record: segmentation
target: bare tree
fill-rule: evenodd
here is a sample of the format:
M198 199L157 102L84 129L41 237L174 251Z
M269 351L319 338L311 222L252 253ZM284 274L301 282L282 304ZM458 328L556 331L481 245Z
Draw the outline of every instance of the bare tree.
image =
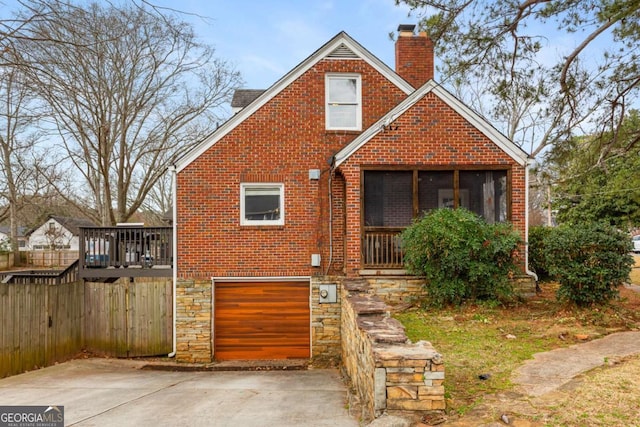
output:
M66 156L66 166L81 178L86 203L93 208L95 221L105 225L126 221L142 206L148 194L178 155L199 142L210 132L211 124L220 120L221 106L228 102L234 89L241 84L240 76L229 64L215 57L213 49L197 42L191 27L174 16L143 4L130 3L126 6L103 5L95 3L82 7L55 0L29 1L49 19L28 22L28 39L21 40L17 47L27 63L25 70L32 85L46 103L61 147ZM65 40L64 45L54 40Z
M29 39L24 30L29 24L45 18L42 11L18 1L24 9L22 16L6 15L0 21L0 222L9 221L11 251L18 252L18 226L22 224L20 216L24 201L38 195L39 191L47 185L48 180L41 179L39 172L45 170L42 154L37 151L38 134L34 130L38 119L34 109L34 97L28 85L25 84L25 77L19 66L21 58L15 48L17 41Z
M17 243L19 220L19 214L22 207L22 203L26 196L38 194L42 188L41 184L46 181L38 178L38 170L44 170L41 166L42 160L37 151L38 134L34 130L34 126L38 119L37 115L34 111L34 99L19 68L12 66L0 67L0 201L4 202L4 207L0 213L0 221L8 219L10 226L10 240L14 253L19 249ZM10 52L5 52L5 59Z
M48 248L53 251L59 250L68 249L69 246L73 238L73 235L65 230L63 227L57 227L54 223L48 228L43 233L47 243Z
M161 224L166 223L172 213L171 211L172 205L172 189L171 174L164 174L158 181L154 187L149 193L142 207L143 211L147 213L147 217L155 224Z

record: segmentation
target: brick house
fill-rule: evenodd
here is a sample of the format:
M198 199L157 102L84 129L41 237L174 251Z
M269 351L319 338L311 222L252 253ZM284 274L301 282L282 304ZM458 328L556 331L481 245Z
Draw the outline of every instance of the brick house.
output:
M511 221L524 237L527 232L527 154L434 81L433 45L425 33L414 35L414 26L400 26L396 44L396 71L390 68L342 31L265 91L240 91L233 104L235 115L175 165L175 197L174 210L177 263L175 308L177 360L201 362L228 359L310 358L335 355L340 353L339 306L340 284L345 280L364 278L402 288L418 285L404 274L398 235L419 214L434 208L464 206L492 221Z

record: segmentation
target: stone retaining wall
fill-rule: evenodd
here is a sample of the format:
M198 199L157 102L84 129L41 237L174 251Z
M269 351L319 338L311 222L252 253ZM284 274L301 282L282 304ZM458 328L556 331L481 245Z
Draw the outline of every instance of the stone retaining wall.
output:
M387 304L394 305L412 302L417 299L420 299L426 295L424 278L407 276L400 277L392 276L378 276L365 278L370 287L370 291L379 297Z
M387 411L401 410L420 411L441 410L445 409L444 387L443 385L445 372L442 357L429 342L423 341L414 344L409 341L401 324L389 316L388 307L378 296L369 293L371 288L367 280L345 280L341 289L342 297L342 361L354 387L363 404L363 417L368 418L375 418Z

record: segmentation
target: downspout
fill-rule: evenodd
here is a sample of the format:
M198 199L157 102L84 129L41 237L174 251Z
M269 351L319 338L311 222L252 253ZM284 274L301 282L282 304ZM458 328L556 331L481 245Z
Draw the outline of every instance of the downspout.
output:
M331 159L331 163L329 171L328 184L329 214L329 258L325 274L326 277L330 271L330 267L332 263L333 249L333 243L332 228L333 218L332 205L333 201L332 192L332 186L333 174L335 170L335 155Z
M531 159L527 159L525 163L525 237L525 271L528 276L534 278L536 285L536 290L538 287L538 278L537 274L529 269L529 227L529 168Z
M177 351L176 324L177 304L176 299L177 277L177 171L175 165L169 166L169 171L172 175L172 256L173 260L172 264L172 302L173 300L172 308L173 312L172 321L172 352L167 355L167 357L171 358L175 357Z

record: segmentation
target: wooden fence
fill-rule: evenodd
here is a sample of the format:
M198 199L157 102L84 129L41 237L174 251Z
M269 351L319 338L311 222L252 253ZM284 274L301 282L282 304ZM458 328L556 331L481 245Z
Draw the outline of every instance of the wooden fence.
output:
M170 279L131 281L123 279L115 283L86 283L78 282L59 284L0 283L0 378L56 363L71 358L83 349L117 357L165 355L172 351L172 288Z
M79 250L59 250L55 251L49 250L39 250L35 251L19 251L20 257L18 264L36 267L64 267L71 264L78 259Z
M17 374L29 370L53 364L70 358L82 349L82 338L84 286L80 283L68 283L54 286L41 284L10 284L0 284L0 366L0 377Z
M12 268L14 265L14 254L12 253L0 253L0 270Z
M86 347L114 357L124 357L166 355L172 351L172 283L170 279L155 280L155 281L139 279L134 282L124 278L115 283L86 283L85 298L85 325L84 334Z

